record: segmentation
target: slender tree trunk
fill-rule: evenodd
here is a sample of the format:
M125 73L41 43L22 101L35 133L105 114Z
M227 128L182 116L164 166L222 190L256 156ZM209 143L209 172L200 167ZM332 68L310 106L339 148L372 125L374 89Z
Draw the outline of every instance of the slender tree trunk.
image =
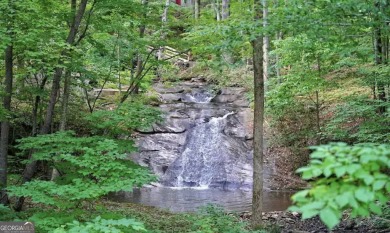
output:
M1 123L1 128L0 151L0 204L8 204L8 199L6 191L7 183L7 160L8 156L9 134L9 117L6 117ZM5 91L5 95L3 98L3 108L9 111L11 110L12 81L13 82L13 45L8 45L5 51L5 78L4 83Z
M54 109L57 99L58 93L60 88L60 84L63 70L63 68L56 67L54 74L50 97L45 118L44 123L41 129L40 134L46 134L50 133L54 114ZM70 27L70 28L66 42L67 43L72 46L75 42L76 36L78 31L87 6L88 0L82 0L79 4L79 8ZM32 160L26 167L23 173L23 183L31 181L31 180L35 173L37 168L37 160ZM24 197L20 197L14 207L15 211L21 211L24 201ZM74 10L74 5L75 1L73 0L71 6L72 13ZM58 63L60 65L64 64L61 59ZM64 55L68 52L64 50L61 54Z
M276 76L279 84L282 83L281 70L280 57L277 53L276 56ZM283 36L283 33L280 31L276 33L276 40L281 40Z
M121 75L121 68L120 53L120 45L118 42L117 53L117 58L118 68L117 66L118 70L118 86L120 96L122 94L122 90ZM118 39L119 37L119 32L118 34Z
M143 69L142 70L143 62L142 56L139 52L137 55L136 71L136 75L132 78L140 77ZM143 38L145 33L146 28L145 24L141 24L139 28L139 34L140 38ZM145 9L144 18L145 20L147 17L146 9L148 4L148 0L142 0L142 4ZM139 92L139 84L137 83L134 90L133 94L138 94Z
M320 124L321 124L320 119L320 113L321 105L319 97L319 90L316 90L315 93L316 99L315 97L316 114L316 118L317 136L317 144L319 144L321 143L321 139L320 135L321 131ZM319 55L317 55L317 62L318 76L321 80L322 78L322 71L321 60Z
M269 55L270 41L270 37L267 35L266 34L263 38L263 52L264 56L263 60L264 78L265 83L268 79L269 73ZM268 5L267 0L263 0L263 27L266 28L267 28L268 24Z
M32 131L31 136L36 136L38 132L38 114L39 106L41 101L41 97L40 95L36 95L35 98L34 104L32 112ZM39 90L43 90L46 84L48 78L45 74L39 86Z
M69 101L70 92L71 82L71 74L70 70L67 70L65 73L64 85L63 92L63 96L61 110L61 116L59 129L60 131L64 131L66 130L67 122L68 107Z
M213 8L216 16L216 20L219 21L221 20L221 16L219 8L219 0L213 0L212 3Z
M195 3L194 10L194 17L195 19L199 19L200 17L200 0L195 0L194 3Z
M264 104L264 86L263 53L262 55L263 47L263 40L262 36L258 35L255 40L252 41L253 53L254 79L254 139L253 143L254 147L253 164L253 184L252 215L251 220L253 228L262 224L263 199L263 138ZM254 5L254 20L258 23L262 18L263 9L262 4L262 0L255 0Z
M45 119L44 124L41 130L41 134L46 134L50 133L51 126L54 114L54 109L60 87L61 78L62 76L63 68L56 67L54 74L50 98ZM75 42L76 36L80 26L82 18L83 18L88 0L81 0L77 14L71 26L66 42L71 46ZM64 55L68 52L63 50L62 55ZM61 65L64 63L60 59L59 64Z
M170 0L166 0L164 9L161 20L162 22L162 33L160 37L162 41L164 41L166 37L166 33L165 32L166 26L168 19L168 12L170 4ZM157 56L158 60L163 60L164 56L164 46L160 46L159 51L158 49ZM160 65L157 69L157 78L160 79L162 74L161 73L161 68Z
M387 57L388 59L388 46L387 48L389 38L385 35L383 35L387 32L383 32L382 26L383 24L387 27L386 22L381 22L380 16L376 16L376 21L377 25L374 30L375 30L374 36L375 42L375 64L378 65L386 65L388 62ZM383 102L387 101L386 95L385 86L384 82L382 80L378 80L376 83L377 87L377 95L378 95L377 99ZM380 1L376 1L375 4L376 9L377 7L377 14L380 12L385 12L385 11L387 7L387 0L384 4ZM386 108L384 105L379 107L377 111L378 111L379 114L383 114L386 112Z
M230 0L222 0L222 20L228 19L230 15Z
M166 0L164 9L162 17L162 23L164 28L166 23L167 22L168 16L168 11L170 4L170 0Z
M11 43L7 45L4 56L5 64L4 94L3 101L2 99L3 108L8 111L12 110L11 109L12 88L13 80L13 46L12 42L13 36L13 14L12 10L14 10L13 1L8 1L9 12L10 14L6 19L6 25L7 33L11 39ZM10 127L9 120L9 116L5 116L1 123L0 144L0 204L8 205L9 203L7 192L7 179L8 175L7 171L8 167L7 165L8 161L8 152Z

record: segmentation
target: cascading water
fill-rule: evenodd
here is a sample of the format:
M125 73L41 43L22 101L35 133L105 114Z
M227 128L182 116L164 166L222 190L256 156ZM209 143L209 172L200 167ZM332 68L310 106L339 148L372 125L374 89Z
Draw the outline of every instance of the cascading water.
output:
M195 126L187 136L187 142L184 150L180 157L175 161L173 165L169 167L164 178L166 184L177 187L207 187L214 182L219 182L227 176L225 167L227 167L225 163L229 161L225 153L223 153L225 145L222 143L226 141L226 137L223 133L227 117L235 113L234 112L230 112L221 117L213 117L207 122L202 122Z
M216 203L222 205L227 209L235 211L247 211L251 209L252 164L253 114L243 88L235 87L224 88L214 94L208 91L208 84L200 79L194 79L182 82L175 86L170 86L159 83L154 84L154 88L159 95L161 102L159 107L165 114L165 121L150 128L139 132L137 142L140 151L131 155L132 159L141 165L146 166L160 178L160 182L131 192L118 193L113 199L120 201L129 201L176 211L192 211L208 203ZM264 211L283 210L289 205L290 195L286 193L264 193Z
M209 103L212 99L215 96L213 95L209 91L201 89L203 90L194 91L184 94L183 99L182 97L183 102L203 103Z
M251 152L252 114L249 104L245 97L243 89L237 88L223 89L214 94L205 82L192 81L181 83L181 87L166 87L162 85L156 85L155 89L159 91L162 103L159 107L166 113L164 122L140 133L137 144L140 153L133 155L133 159L143 166L148 166L160 179L159 185L170 187L186 187L236 189L250 189L252 184L252 156Z

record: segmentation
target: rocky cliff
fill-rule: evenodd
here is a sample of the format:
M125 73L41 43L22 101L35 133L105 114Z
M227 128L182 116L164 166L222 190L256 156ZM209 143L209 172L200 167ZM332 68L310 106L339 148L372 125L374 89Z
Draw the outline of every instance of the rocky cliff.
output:
M154 85L154 89L158 92L161 100L160 108L165 114L165 121L139 133L137 144L139 148L139 153L133 154L132 158L140 164L149 167L160 179L160 184L173 187L212 187L235 188L250 188L252 181L252 126L253 116L243 88L233 87L223 89L219 91L212 91L208 85L202 79L193 79L178 84L173 87L167 87L160 83Z

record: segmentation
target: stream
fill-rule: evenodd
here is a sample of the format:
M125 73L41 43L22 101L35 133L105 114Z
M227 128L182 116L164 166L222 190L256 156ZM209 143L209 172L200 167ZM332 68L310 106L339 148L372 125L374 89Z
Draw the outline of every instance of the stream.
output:
M225 190L209 188L207 189L181 188L155 187L151 188L146 188L136 189L132 192L120 192L112 195L111 199L120 202L129 202L141 204L148 206L153 206L173 212L193 212L199 210L199 208L208 204L216 204L221 206L226 210L230 212L246 212L251 211L251 190ZM275 211L285 211L291 203L290 198L292 194L291 192L264 192L263 203L264 212Z

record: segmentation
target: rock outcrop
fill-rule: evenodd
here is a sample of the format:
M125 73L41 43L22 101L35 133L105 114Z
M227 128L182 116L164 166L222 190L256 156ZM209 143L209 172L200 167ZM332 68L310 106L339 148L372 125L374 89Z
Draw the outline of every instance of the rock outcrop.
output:
M147 130L139 131L137 142L139 152L131 156L139 164L149 167L160 179L160 184L167 186L180 187L212 187L235 188L250 188L252 181L252 147L252 126L253 116L243 88L226 88L214 93L202 79L194 79L179 84L173 87L166 87L160 83L154 85L154 89L158 92L162 103L159 107L165 114L165 122L157 124Z

